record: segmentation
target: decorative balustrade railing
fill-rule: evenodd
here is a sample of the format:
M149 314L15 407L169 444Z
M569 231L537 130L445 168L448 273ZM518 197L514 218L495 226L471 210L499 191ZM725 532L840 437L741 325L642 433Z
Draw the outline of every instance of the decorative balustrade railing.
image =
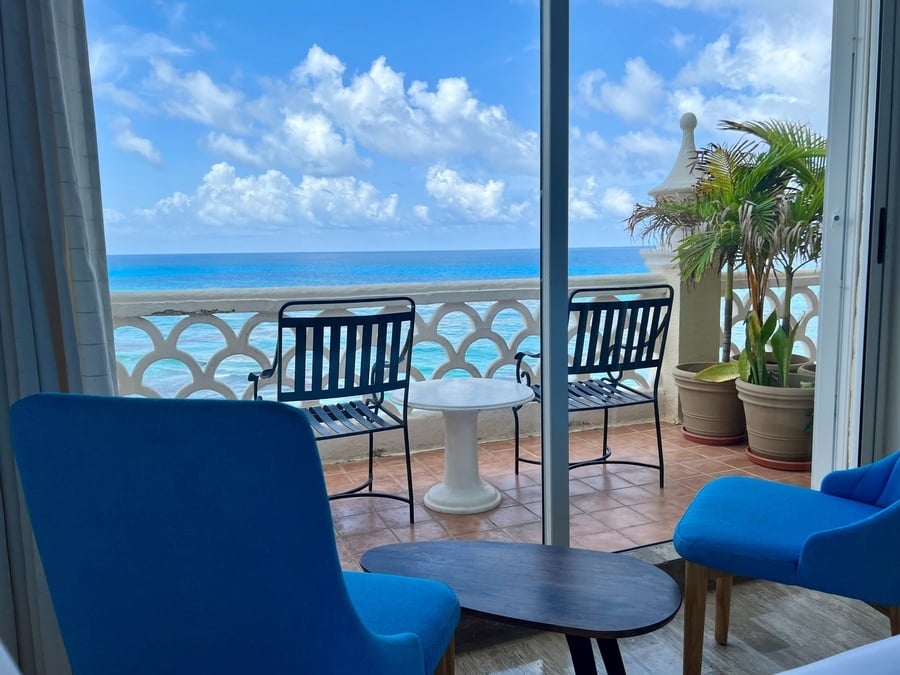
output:
M539 319L538 309L539 287L537 279L495 281L352 287L323 287L165 292L116 292L112 294L118 364L119 387L121 395L246 398L252 396L246 373L268 367L274 348L277 309L287 300L401 293L413 296L418 310L412 372L417 380L461 375L514 378L513 355L518 351L538 351ZM796 349L814 358L818 317L817 274L804 273L795 278L794 315L800 319ZM657 273L572 278L571 287L636 285L664 281ZM746 283L738 278L735 289L733 354L743 345L742 320L745 313ZM769 298L773 307L781 307L780 289L771 289Z
M247 399L252 395L246 373L268 367L275 345L277 309L287 300L401 293L413 296L417 304L417 321L413 354L413 378L427 379L451 376L515 377L513 358L518 350L538 351L539 318L538 309L539 287L537 279L354 287L324 287L165 292L122 292L112 293L120 394L177 397L204 396ZM647 283L654 276L642 274L572 278L573 287Z
M794 352L809 357L811 361L816 361L818 330L819 302L819 272L802 270L794 278L791 305L791 314L799 323L795 341ZM743 321L748 309L746 276L736 273L732 312L733 320L733 329L731 351L733 358L737 357L744 345L744 332ZM768 289L767 298L766 313L776 310L781 316L784 300L784 288L774 285Z

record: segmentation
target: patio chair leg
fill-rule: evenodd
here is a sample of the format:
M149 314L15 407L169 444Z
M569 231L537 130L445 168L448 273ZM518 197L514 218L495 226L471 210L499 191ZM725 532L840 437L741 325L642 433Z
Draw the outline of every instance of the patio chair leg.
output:
M654 399L653 403L655 416L656 434L658 451L659 473L659 486L662 490L664 486L664 470L663 449L661 433L659 409L658 402Z
M702 666L704 625L705 621L707 586L709 576L707 567L685 560L684 608L683 661L683 675L700 675Z
M368 477L369 483L368 488L369 492L373 492L374 450L374 434L369 433L368 438L369 443L368 452Z
M518 407L512 407L514 418L515 458L514 467L515 476L519 474L519 457L520 451L519 438L520 428L519 424Z
M606 408L604 408L604 415L603 438L603 455L608 455L610 451L608 443L608 420L609 410Z
M724 575L716 578L716 605L715 636L716 642L721 645L727 644L730 616L730 611L731 595L733 579L733 575Z
M405 455L407 478L407 485L409 504L409 520L410 524L414 524L414 504L413 483L411 465L411 460L408 429L405 425L403 428Z

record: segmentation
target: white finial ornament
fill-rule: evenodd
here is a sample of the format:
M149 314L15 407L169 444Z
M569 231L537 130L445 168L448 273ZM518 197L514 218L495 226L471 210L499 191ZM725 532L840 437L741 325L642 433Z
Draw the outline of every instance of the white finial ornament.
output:
M690 112L685 112L680 119L680 127L682 131L682 140L680 149L672 168L664 181L658 186L649 191L649 195L658 201L661 199L670 200L688 195L692 192L697 178L694 172L695 162L697 154L694 137L694 131L697 125L697 116Z

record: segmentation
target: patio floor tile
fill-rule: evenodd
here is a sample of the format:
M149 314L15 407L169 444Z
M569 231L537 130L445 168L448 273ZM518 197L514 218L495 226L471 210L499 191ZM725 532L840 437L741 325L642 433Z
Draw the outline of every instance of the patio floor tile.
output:
M677 425L663 424L663 440L667 487L659 489L657 471L633 465L614 464L583 467L570 472L570 545L609 552L670 539L675 525L698 489L717 476L734 475L761 477L785 483L809 486L809 472L782 472L755 465L745 455L745 443L731 446L703 446L685 438ZM392 499L354 498L331 501L339 555L344 569L358 569L359 556L370 548L387 543L459 539L500 541L541 542L543 534L540 516L542 509L541 467L524 464L515 475L511 440L484 442L479 449L481 477L502 492L499 507L481 514L453 515L430 511L422 501L428 489L443 478L443 449L416 453L412 459L416 523L408 523L408 506ZM653 424L641 424L610 428L610 443L615 459L653 462L656 458L656 442ZM391 489L404 494L406 486L405 462L396 456L376 459L375 480L376 490ZM325 465L324 470L329 491L357 483L367 473L367 460ZM569 436L572 458L589 458L597 455L602 444L602 428L574 432ZM539 456L540 438L522 438L522 456Z

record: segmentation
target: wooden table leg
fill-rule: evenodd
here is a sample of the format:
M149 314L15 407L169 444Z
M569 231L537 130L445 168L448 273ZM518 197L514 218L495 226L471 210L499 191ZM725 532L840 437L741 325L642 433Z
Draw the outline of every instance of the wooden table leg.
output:
M565 634L576 675L598 675L590 638Z
M619 647L616 639L603 639L597 638L596 640L603 660L607 675L625 675L625 670L623 661Z

